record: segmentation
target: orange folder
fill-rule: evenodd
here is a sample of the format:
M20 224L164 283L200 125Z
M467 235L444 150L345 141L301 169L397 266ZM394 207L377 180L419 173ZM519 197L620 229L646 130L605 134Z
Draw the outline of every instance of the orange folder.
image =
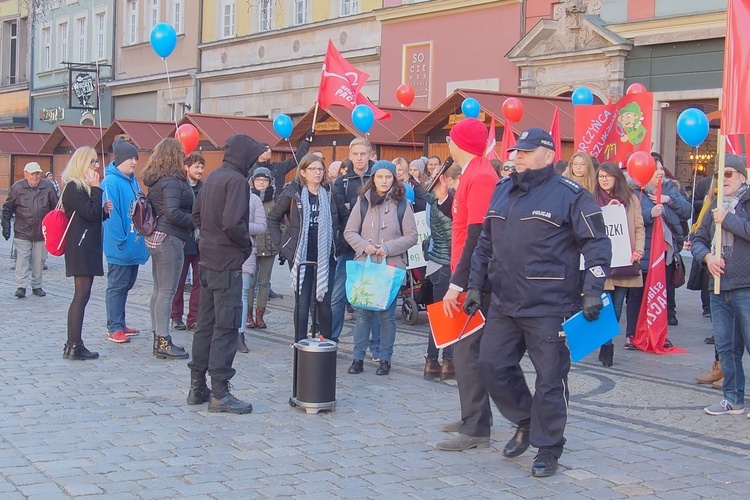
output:
M435 303L427 305L427 310L431 331L435 345L439 348L446 347L456 342L461 338L465 338L474 333L483 327L485 323L485 319L480 309L471 318L462 310L455 312L452 318L447 316L444 311L442 300ZM459 303L463 304L466 298L465 292L458 296Z

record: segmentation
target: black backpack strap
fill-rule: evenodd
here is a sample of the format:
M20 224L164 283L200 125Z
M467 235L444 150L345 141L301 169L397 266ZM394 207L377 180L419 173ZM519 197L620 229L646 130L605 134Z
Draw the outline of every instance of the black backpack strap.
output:
M403 220L405 213L407 204L407 200L405 197L398 201L397 210L397 216L399 223L401 233L403 236Z
M365 217L369 207L369 203L367 199L363 197L360 197L360 212L361 218L360 235L361 233Z

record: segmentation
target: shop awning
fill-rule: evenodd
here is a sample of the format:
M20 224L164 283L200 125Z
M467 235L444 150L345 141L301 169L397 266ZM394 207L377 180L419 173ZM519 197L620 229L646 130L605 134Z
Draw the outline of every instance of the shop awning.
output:
M201 135L200 146L204 149L222 150L229 136L237 134L246 134L259 142L263 142L273 145L280 139L273 129L273 121L268 118L234 117L217 115L195 114L186 114L178 125L189 123L196 127Z
M38 132L15 130L5 130L0 132L0 153L19 154L38 154L50 134L45 132Z
M465 99L471 97L477 100L485 114L485 123L490 124L492 114L495 114L497 129L502 130L504 119L502 111L502 103L509 97L516 97L523 103L524 113L519 123L511 123L512 128L517 136L526 129L537 127L549 131L555 107L559 108L560 127L562 141L572 141L574 134L574 117L573 106L569 98L564 98L523 94L514 94L495 91L468 90L458 89L437 106L415 126L413 130L401 136L401 141L412 140L412 133L415 141L423 141L425 136L437 127L443 127L449 130L445 123L451 115L461 115L461 105Z
M99 141L101 137L99 127L76 125L58 125L49 136L43 145L40 149L39 153L44 154L54 154L59 147L66 147L70 149L69 153L73 152L77 149L84 146L94 147Z
M101 151L103 146L104 152L110 152L112 144L118 136L125 136L141 151L152 151L161 140L167 137L174 137L176 128L174 123L170 122L152 121L121 119L116 119L106 130L101 140L96 145L97 151Z

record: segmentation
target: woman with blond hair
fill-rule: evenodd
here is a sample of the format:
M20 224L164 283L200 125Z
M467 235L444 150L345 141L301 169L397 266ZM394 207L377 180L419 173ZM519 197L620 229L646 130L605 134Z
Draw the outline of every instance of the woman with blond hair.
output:
M595 170L591 157L584 152L578 152L572 156L565 171L563 172L563 176L576 182L582 186L588 191L592 193L595 191L597 184Z
M161 359L187 359L189 356L185 349L174 345L169 332L171 306L177 287L184 260L183 247L186 240L193 237L194 226L191 220L191 215L194 198L193 190L185 178L185 170L183 164L185 156L180 142L172 138L165 138L157 145L149 159L143 173L143 182L148 188L148 199L157 218L155 230L152 234L146 237L146 244L152 259L153 289L150 302L151 323L154 334L153 355Z
M85 360L98 358L98 353L89 351L82 342L82 329L85 309L90 297L94 276L103 276L102 221L107 217L113 206L111 201L102 204L103 192L100 187L99 163L96 151L90 147L82 147L75 151L62 174L63 189L62 200L63 206L70 223L66 238L65 264L67 277L74 276L74 295L68 310L67 327L67 341L64 347L63 358L71 360Z

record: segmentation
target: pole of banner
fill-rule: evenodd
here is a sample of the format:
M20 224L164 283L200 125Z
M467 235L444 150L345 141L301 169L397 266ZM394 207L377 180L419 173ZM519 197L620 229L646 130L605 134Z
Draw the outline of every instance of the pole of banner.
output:
M723 207L724 196L723 191L723 182L725 166L725 162L726 136L720 132L718 135L718 143L717 143L719 158L717 172L717 190L716 207ZM715 229L715 255L722 259L722 233L721 224L717 223ZM714 294L720 294L720 277L715 277L714 282Z
M319 106L319 104L316 100L315 106L312 123L312 131L315 132L316 127L316 123Z

